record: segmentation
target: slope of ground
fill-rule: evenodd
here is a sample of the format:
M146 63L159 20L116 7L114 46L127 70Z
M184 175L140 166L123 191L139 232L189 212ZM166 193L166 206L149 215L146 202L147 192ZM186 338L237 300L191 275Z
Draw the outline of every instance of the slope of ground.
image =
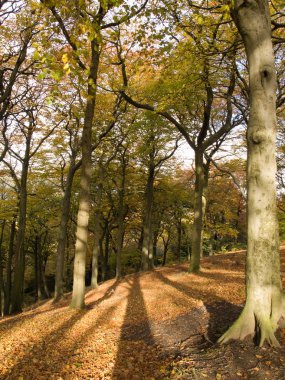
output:
M129 380L139 379L285 379L285 350L267 347L261 348L255 347L252 342L234 342L224 346L219 346L214 343L240 313L245 298L244 289L244 252L239 252L214 256L203 260L203 271L198 275L188 274L186 264L165 268L159 268L152 272L127 276L119 282L112 280L106 282L94 291L89 291L86 295L87 308L83 311L76 311L68 309L69 297L55 306L50 301L27 311L19 315L0 319L0 379L30 380L123 379ZM285 348L285 335L282 329L277 337ZM285 251L281 250L283 256L285 269Z

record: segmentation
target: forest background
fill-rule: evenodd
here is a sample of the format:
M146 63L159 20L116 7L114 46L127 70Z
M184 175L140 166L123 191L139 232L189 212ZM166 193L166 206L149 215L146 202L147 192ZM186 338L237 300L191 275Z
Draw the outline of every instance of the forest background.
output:
M0 118L1 122L0 183L0 315L21 311L24 305L53 296L57 301L66 292L76 289L72 302L74 307L81 307L85 285L96 288L99 282L131 273L191 258L192 271L199 269L199 257L217 252L240 249L246 247L246 127L249 115L248 68L242 40L232 22L229 5L218 2L193 1L179 2L147 1L135 4L118 1L65 1L1 0L0 5ZM274 52L277 72L277 101L278 132L277 147L278 169L278 203L281 241L285 238L284 199L284 102L284 4L277 0L270 2ZM184 153L193 158L192 165L185 166L177 153L183 143Z

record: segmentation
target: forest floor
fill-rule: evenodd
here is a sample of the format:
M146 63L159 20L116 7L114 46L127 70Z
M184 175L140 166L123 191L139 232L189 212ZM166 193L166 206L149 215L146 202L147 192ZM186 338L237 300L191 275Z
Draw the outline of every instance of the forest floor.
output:
M127 276L118 282L111 280L104 283L96 290L87 292L86 297L87 308L83 311L69 310L70 294L56 306L49 301L33 307L18 315L0 319L0 379L30 380L123 379L127 380L144 379L214 379L218 380L243 379L278 380L285 379L285 330L280 330L277 335L283 349L277 349L266 346L262 348L256 347L251 341L233 342L222 346L215 344L218 338L236 318L242 309L245 297L244 284L244 251L213 256L203 260L203 270L197 275L187 274L187 264L155 269L155 271ZM281 249L282 271L285 266L285 250Z

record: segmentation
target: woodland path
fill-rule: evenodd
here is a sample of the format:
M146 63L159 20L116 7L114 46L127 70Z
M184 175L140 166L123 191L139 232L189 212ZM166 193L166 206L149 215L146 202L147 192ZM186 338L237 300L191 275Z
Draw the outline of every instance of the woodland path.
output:
M86 297L87 308L83 311L73 311L68 308L69 296L55 307L49 300L19 315L0 319L0 379L39 380L123 379L127 380L144 379L212 379L221 380L240 379L285 380L285 330L278 331L278 337L283 349L275 349L268 347L258 348L251 342L235 342L222 346L214 344L218 338L240 313L244 300L244 252L237 252L213 256L203 260L203 269L199 275L187 274L187 264L157 269L151 272L126 276L119 282L112 280L105 282L94 291L87 292ZM283 246L281 252L282 271L285 275L285 251Z

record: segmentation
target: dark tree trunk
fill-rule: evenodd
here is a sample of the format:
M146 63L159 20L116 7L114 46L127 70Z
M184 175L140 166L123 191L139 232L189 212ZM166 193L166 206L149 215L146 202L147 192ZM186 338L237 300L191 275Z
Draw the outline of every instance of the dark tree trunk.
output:
M75 155L72 155L66 181L65 189L63 198L62 203L61 218L59 230L57 247L56 266L55 282L54 303L61 299L64 293L64 266L65 252L67 237L67 228L70 214L71 200L71 196L73 180L76 169L75 168Z
M16 217L14 217L11 225L10 234L9 246L8 251L8 255L6 267L6 279L5 294L4 313L5 315L9 314L10 309L11 297L11 293L12 273L12 261L14 253L14 243L15 237L16 221Z
M180 261L181 259L181 246L182 230L182 224L181 217L180 215L178 220L177 227L177 246L176 250L177 254L177 260Z
M2 247L4 234L5 224L6 226L6 222L5 219L2 223L1 229L0 240L0 316L3 316L4 314L5 294L5 290L3 272L3 252Z
M109 256L110 240L110 234L108 226L106 226L105 240L104 253L102 267L102 280L104 281L107 279L108 269Z
M20 184L19 205L18 230L17 235L15 252L16 258L15 263L14 280L12 289L11 308L11 313L16 313L22 311L24 283L25 259L24 246L26 227L27 198L27 182L29 165L30 155L31 140L33 132L33 124L31 123L28 129L26 138L26 142L25 155L22 164L21 180Z
M161 265L165 266L166 262L167 254L170 238L170 233L168 233L166 238L163 237L164 250L163 253L163 264Z
M41 297L39 283L39 267L38 248L38 237L36 234L34 245L34 264L35 280L35 284L34 299L36 303L40 297Z
M127 163L124 155L122 158L122 176L121 181L120 188L118 192L119 199L118 206L118 216L117 220L118 224L118 228L116 240L116 279L120 279L122 275L121 262L121 257L122 253L124 236L124 232L125 226L124 227L125 211L125 206L124 202L125 194L125 189L126 173Z
M203 163L204 154L203 151L196 150L195 155L195 174L196 172L195 181L194 210L194 217L192 237L191 257L190 270L192 272L198 272L200 269L200 260L203 255L203 251L202 247L203 243L203 227L205 214L206 200L206 196L208 177L208 172L209 168Z
M101 214L99 210L98 209L95 213L95 223L94 227L95 229L94 239L94 243L92 257L92 267L91 288L96 289L98 286L98 280L99 266L100 246L100 241L101 229L100 224Z

